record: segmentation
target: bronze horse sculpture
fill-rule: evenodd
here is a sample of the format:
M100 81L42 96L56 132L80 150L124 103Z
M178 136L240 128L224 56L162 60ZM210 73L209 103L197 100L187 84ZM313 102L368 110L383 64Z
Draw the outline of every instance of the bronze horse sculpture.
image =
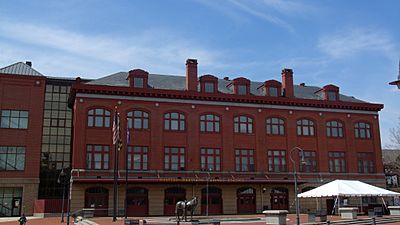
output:
M177 221L181 221L183 219L186 223L187 221L188 211L190 214L190 221L192 220L193 214L198 204L198 202L197 197L194 197L194 198L188 201L187 200L183 201L178 201L176 204L175 212L176 218Z

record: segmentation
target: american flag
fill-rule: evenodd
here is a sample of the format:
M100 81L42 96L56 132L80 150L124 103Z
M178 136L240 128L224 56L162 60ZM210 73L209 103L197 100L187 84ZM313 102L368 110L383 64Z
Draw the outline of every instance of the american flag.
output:
M113 135L113 144L116 145L116 146L119 152L122 148L122 142L120 134L120 116L116 109L115 111L114 116L113 129L112 127Z

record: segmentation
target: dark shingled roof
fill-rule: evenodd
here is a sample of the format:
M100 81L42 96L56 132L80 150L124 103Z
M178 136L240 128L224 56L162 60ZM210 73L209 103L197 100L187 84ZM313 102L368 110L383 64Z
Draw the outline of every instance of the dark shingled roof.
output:
M0 69L0 73L7 74L19 75L36 76L43 76L43 75L31 67L26 64L22 62L18 62L11 65L1 68Z
M148 81L148 85L152 88L158 89L173 90L185 90L186 84L186 80L185 76L169 75L149 74ZM119 72L89 82L86 84L97 85L120 86L124 87L128 87L129 85L127 78L128 74L127 72ZM314 86L308 86L294 85L294 93L296 98L309 99L322 100L322 96L315 93L322 88ZM234 91L226 86L232 81L222 79L218 79L218 92L232 94ZM257 82L251 81L250 88L250 94L257 96L263 96L264 94L261 89L257 89L264 84L261 82ZM347 102L354 102L363 103L364 101L357 99L353 97L340 94L340 100Z

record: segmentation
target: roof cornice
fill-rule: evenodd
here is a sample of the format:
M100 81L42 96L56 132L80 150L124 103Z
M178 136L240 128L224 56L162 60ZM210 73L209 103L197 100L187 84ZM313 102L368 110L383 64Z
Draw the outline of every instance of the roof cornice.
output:
M379 111L384 108L383 104L347 102L339 101L316 100L312 99L278 97L260 96L255 96L251 95L243 96L231 94L219 93L213 93L191 92L180 90L149 89L136 88L130 87L122 87L102 85L94 85L77 83L73 85L69 101L69 106L72 107L76 93L96 94L107 95L115 95L136 96L145 97L168 98L178 99L199 100L233 102L259 104L280 105L289 106L312 107L320 108L343 109L352 110L375 111Z

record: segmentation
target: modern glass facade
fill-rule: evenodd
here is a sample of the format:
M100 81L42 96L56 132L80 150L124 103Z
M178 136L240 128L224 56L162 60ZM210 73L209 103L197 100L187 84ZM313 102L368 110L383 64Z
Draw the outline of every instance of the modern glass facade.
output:
M43 199L56 198L62 198L62 184L58 183L60 173L63 168L68 171L70 167L71 145L72 110L67 106L68 98L73 80L54 79L48 78L46 86L43 125L41 160L40 182L39 193L39 198Z

